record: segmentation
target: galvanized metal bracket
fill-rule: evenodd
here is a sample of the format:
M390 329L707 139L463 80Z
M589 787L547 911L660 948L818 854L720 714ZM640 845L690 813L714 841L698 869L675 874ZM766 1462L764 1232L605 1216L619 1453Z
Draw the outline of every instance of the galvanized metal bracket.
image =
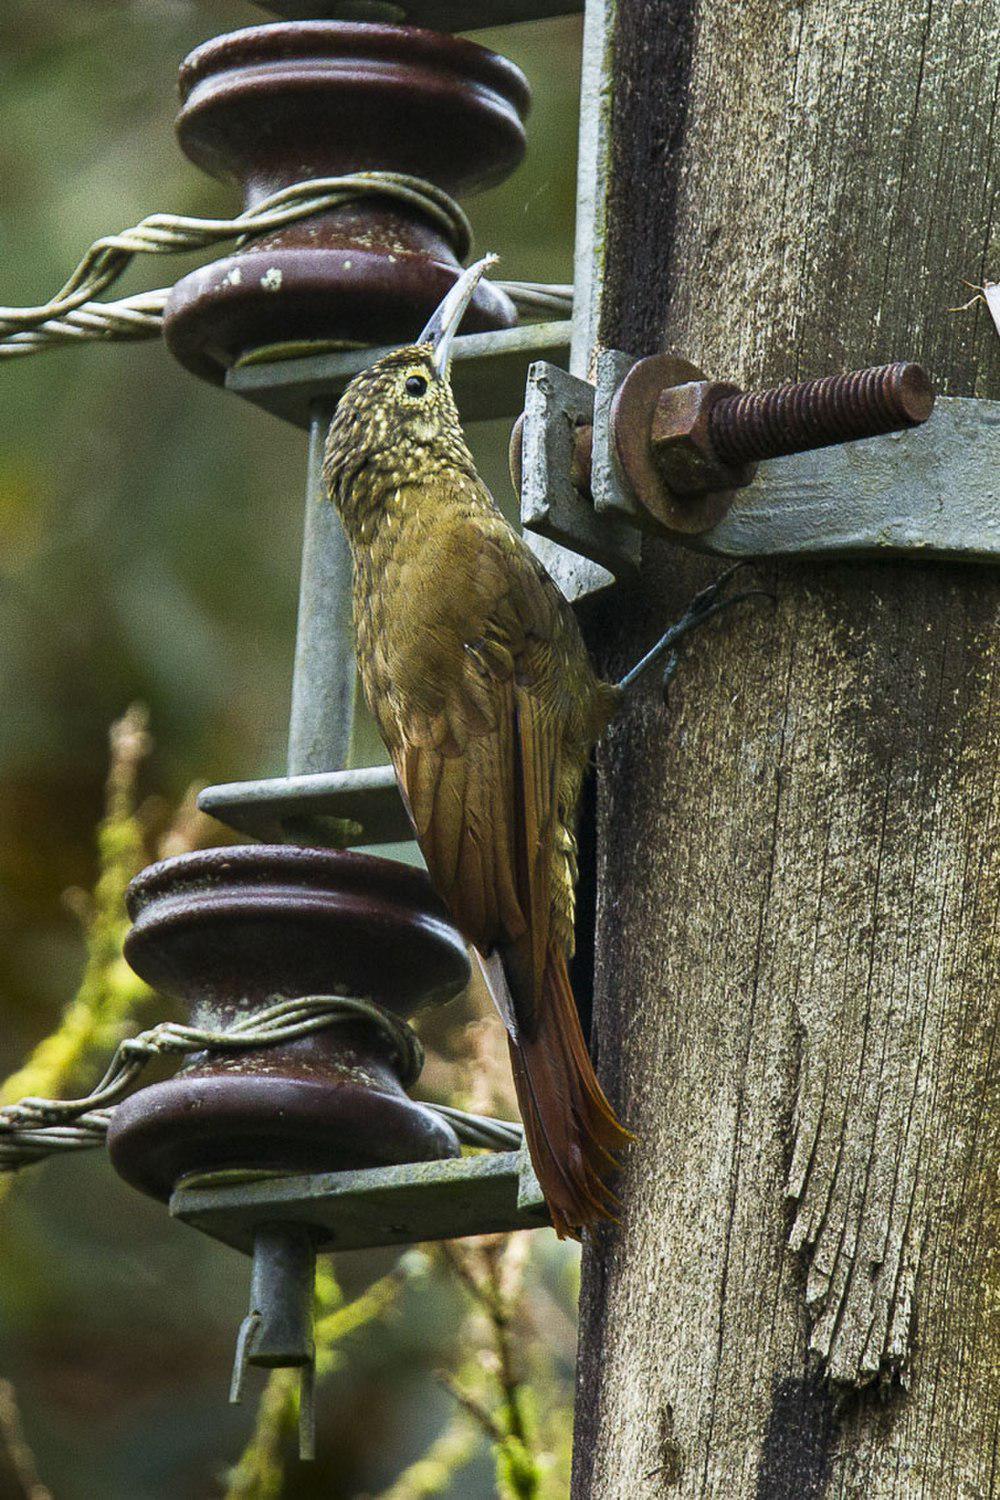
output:
M915 556L956 561L1000 562L1000 401L940 397L931 416L922 427L763 463L750 487L740 492L729 514L711 531L684 540L694 549L726 557L804 556L861 557Z
M376 23L389 20L440 31L464 32L576 13L583 9L582 0L404 0L401 4L387 3L383 0L258 0L264 9L293 20L329 19L370 20Z
M199 808L239 832L268 843L286 843L335 848L405 842L413 838L413 828L401 797L393 768L387 765L224 784L205 788L198 797Z
M525 1151L466 1157L347 1172L276 1177L239 1184L177 1186L170 1200L170 1215L246 1254L253 1254L255 1233L262 1223L290 1223L315 1229L317 1250L333 1251L392 1246L546 1226L551 1221Z
M630 518L608 513L599 515L593 505L582 504L580 492L574 485L574 434L585 427L591 427L596 435L594 386L542 360L530 365L525 391L521 467L521 519L523 527L579 554L607 569L617 579L634 572L640 561L640 538Z
M919 556L949 560L1000 561L1000 402L963 398L940 398L929 420L921 427L762 463L754 482L738 492L729 513L711 529L697 534L670 532L671 539L694 550L726 558ZM584 383L538 361L529 371L523 436L522 519L525 526L610 567L620 577L633 563L639 543L638 509L614 458L609 419L612 396L633 361L617 351L608 351L598 360L596 389L590 386L593 432L590 495L569 484L566 434L589 407Z
M517 416L523 404L525 363L542 357L557 364L568 360L572 325L569 319L523 325L508 330L459 336L453 347L452 385L463 423ZM392 350L387 347L314 354L299 351L294 357L265 359L235 366L226 373L226 388L267 411L298 426L309 428L311 411L317 400L336 401L354 376Z

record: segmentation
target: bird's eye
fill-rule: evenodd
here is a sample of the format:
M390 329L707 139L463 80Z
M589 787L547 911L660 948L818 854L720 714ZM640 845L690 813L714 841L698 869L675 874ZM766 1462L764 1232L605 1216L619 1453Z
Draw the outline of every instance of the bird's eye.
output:
M414 375L407 378L405 384L405 389L408 394L415 397L423 396L427 389L427 382L424 377Z

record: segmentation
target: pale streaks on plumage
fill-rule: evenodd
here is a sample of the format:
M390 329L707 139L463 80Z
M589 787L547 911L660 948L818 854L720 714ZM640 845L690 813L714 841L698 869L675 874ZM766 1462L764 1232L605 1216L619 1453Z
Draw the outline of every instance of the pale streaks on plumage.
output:
M541 565L503 516L475 471L448 382L438 380L425 350L399 350L356 378L345 394L331 428L323 474L342 518L354 559L354 608L359 665L366 696L396 768L430 874L465 936L485 955L500 953L510 995L496 997L502 1015L512 1008L517 1032L511 1055L529 1143L557 1230L565 1234L609 1212L608 1178L614 1154L627 1139L597 1084L580 1028L565 967L572 952L576 869L575 817L584 772L594 742L612 714L618 693L595 676L571 609ZM411 399L404 387L413 374L425 375L423 400Z

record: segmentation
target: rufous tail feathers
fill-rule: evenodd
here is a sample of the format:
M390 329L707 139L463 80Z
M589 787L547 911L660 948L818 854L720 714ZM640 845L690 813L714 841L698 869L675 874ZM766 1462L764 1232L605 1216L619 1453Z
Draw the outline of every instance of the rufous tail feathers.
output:
M619 1202L610 1184L619 1167L618 1155L633 1137L618 1121L597 1080L581 1028L564 954L550 947L544 970L541 995L530 1036L523 1027L510 1042L513 1076L532 1163L559 1237L577 1237L583 1227L601 1219L614 1219Z

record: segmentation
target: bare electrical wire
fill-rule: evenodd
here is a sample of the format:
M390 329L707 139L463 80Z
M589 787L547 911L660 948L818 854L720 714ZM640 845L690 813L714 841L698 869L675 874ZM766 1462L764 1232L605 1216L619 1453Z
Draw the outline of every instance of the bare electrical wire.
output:
M252 1015L237 1020L227 1030L212 1030L166 1021L118 1044L104 1077L90 1094L70 1101L29 1097L0 1109L0 1172L10 1172L55 1153L95 1148L104 1144L114 1105L130 1092L142 1070L154 1057L210 1051L238 1051L285 1043L317 1032L337 1023L362 1018L379 1028L394 1050L402 1084L411 1087L423 1067L423 1048L412 1027L368 999L332 994L278 1000ZM424 1104L451 1124L463 1145L502 1151L518 1149L524 1136L520 1124L469 1113L444 1105Z
M102 237L91 246L65 285L49 301L34 307L0 307L0 358L22 357L64 344L81 341L128 341L157 337L161 332L165 307L171 288L159 288L114 301L96 300L120 277L136 255L184 253L207 248L221 241L235 238L238 246L256 236L366 196L389 197L413 207L434 221L462 262L473 244L470 224L461 207L449 195L426 180L392 172L372 171L309 180L282 189L231 219L209 219L163 213L154 214L122 232ZM571 285L504 281L495 283L524 311L531 314L568 313L573 308Z

